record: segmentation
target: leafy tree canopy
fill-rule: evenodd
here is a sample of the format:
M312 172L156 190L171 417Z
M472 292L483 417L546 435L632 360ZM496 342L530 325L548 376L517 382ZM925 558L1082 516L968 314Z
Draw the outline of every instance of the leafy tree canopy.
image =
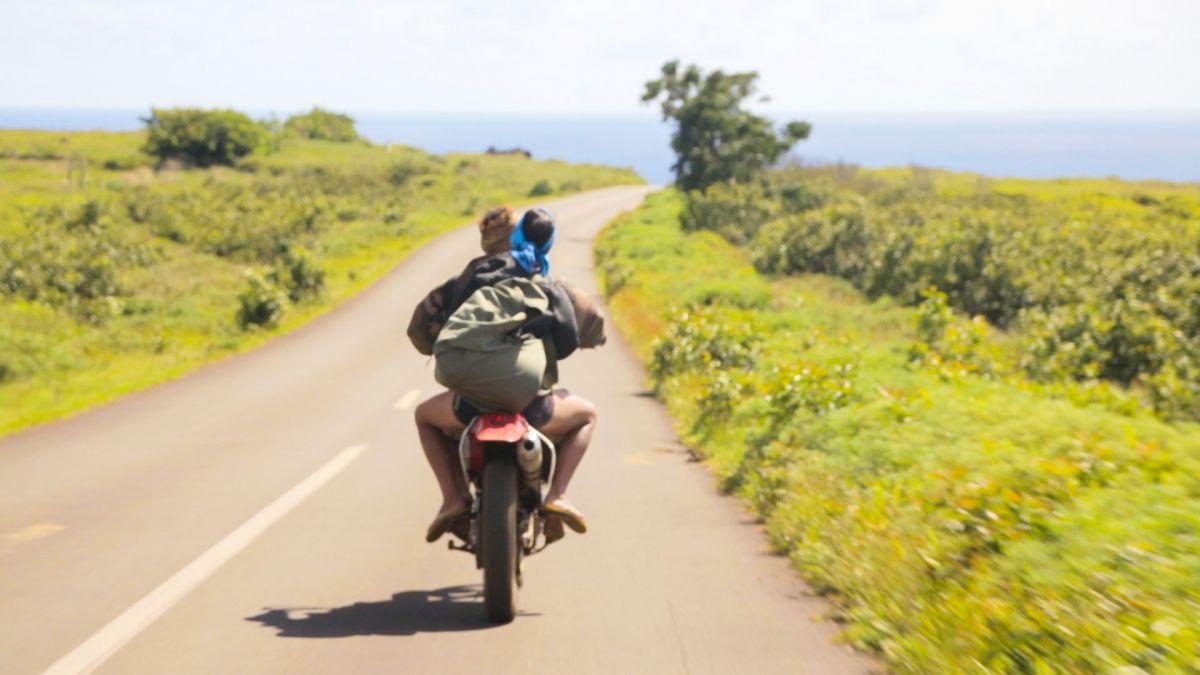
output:
M147 138L142 150L162 162L173 158L191 166L206 167L217 165L232 165L240 158L269 145L270 133L264 126L242 113L229 109L206 110L191 108L152 108L150 118L142 118L147 127Z
M285 132L304 138L340 142L353 142L361 139L355 128L354 119L348 115L325 110L315 106L309 113L291 116L286 121L284 127Z
M763 169L773 164L797 142L808 137L812 126L806 122L790 122L777 132L770 120L744 109L742 104L756 93L757 72L728 73L718 70L706 74L694 64L682 69L678 60L664 64L659 78L646 83L642 99L644 103L660 100L663 120L672 120L677 124L671 143L678 159L673 166L677 186L686 191L701 190L717 182L748 182Z

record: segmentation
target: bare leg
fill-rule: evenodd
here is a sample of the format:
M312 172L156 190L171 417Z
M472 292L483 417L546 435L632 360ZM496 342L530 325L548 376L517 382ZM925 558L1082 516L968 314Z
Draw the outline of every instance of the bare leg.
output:
M543 426L541 431L549 437L563 439L557 446L558 458L555 474L546 498L547 503L560 503L567 505L564 498L568 486L588 447L597 421L597 413L594 405L581 397L569 394L556 400L553 418Z
M434 396L420 404L414 412L421 444L442 493L442 504L438 516L463 507L469 494L457 457L457 447L452 439L462 433L464 427L453 413L453 394L447 391Z

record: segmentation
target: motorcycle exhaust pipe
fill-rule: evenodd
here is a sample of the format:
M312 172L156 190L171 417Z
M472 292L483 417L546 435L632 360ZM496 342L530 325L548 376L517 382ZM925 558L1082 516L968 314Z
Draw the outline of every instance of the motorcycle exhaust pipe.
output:
M532 430L517 443L517 458L523 484L530 486L537 485L541 480L541 472L544 454L540 435Z

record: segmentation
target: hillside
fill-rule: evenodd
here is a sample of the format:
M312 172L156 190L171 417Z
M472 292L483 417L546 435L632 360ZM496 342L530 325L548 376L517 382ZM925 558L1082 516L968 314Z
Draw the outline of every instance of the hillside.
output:
M155 170L140 150L141 133L0 131L0 434L55 418L166 380L233 352L243 351L320 314L382 275L424 240L475 217L489 205L571 193L609 185L643 182L629 170L484 155L432 156L408 147L289 139L273 153L251 155L232 168Z

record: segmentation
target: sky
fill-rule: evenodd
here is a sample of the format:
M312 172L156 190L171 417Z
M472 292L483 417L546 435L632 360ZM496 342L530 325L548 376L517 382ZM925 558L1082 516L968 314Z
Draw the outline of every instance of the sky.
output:
M667 0L368 1L258 0L0 0L0 107L139 108L182 105L287 112L318 105L350 111L539 114L652 114L638 102L643 82L654 77L665 60L678 59L710 69L759 71L764 112L943 112L1200 110L1200 0Z

